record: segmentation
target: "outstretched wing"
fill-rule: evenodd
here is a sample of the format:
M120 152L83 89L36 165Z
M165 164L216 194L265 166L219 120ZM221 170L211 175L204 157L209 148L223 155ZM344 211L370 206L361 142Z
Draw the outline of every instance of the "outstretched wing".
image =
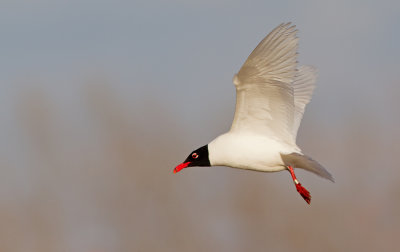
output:
M315 86L317 75L317 71L315 67L309 66L299 66L295 79L293 83L294 103L295 107L294 116L294 122L292 134L296 138L299 126L300 126L301 120L303 116L306 105L310 102Z
M234 78L234 83L236 87L236 109L231 131L249 131L278 138L289 143L294 143L293 131L294 115L294 97L292 84L296 74L298 38L296 36L297 30L289 22L278 26L260 42L250 55L238 73Z

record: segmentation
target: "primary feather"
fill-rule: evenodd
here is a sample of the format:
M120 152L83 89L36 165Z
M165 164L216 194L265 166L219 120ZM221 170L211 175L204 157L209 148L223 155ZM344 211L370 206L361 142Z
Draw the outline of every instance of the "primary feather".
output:
M294 103L295 107L294 116L294 124L292 129L292 133L295 140L297 135L297 134L304 112L306 106L310 101L313 93L317 76L317 71L315 67L309 66L299 66L293 85Z

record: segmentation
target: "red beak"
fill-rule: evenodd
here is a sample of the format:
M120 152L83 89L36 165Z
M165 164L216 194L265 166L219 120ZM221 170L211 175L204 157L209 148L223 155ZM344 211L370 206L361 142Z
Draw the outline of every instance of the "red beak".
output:
M175 173L176 173L183 169L184 168L189 167L187 166L191 163L189 162L185 162L187 163L183 163L177 166L173 171Z

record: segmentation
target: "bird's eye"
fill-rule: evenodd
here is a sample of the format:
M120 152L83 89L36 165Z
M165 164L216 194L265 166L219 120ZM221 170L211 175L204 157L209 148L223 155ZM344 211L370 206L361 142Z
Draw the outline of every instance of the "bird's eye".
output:
M192 158L197 159L198 158L198 154L197 153L193 153L192 156Z

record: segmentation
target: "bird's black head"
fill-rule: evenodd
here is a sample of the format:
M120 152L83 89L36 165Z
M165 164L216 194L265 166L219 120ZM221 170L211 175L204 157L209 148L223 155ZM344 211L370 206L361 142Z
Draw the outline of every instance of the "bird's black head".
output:
M179 165L174 169L174 173L176 173L183 169L183 168L197 166L211 166L210 163L209 159L208 144L197 149L190 154L183 163Z

